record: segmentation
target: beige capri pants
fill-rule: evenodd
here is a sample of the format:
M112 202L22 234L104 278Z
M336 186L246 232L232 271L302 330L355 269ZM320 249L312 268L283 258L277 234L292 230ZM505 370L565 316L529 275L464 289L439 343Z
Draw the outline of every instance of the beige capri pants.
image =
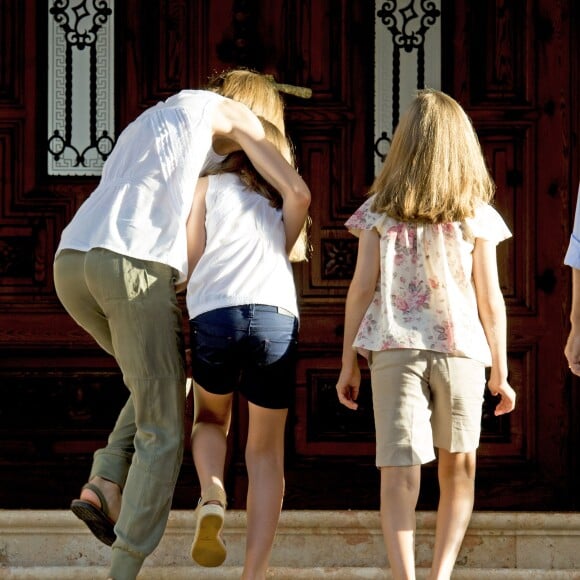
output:
M480 437L483 397L486 381L484 364L472 359L427 350L403 349L370 352L369 356L376 436L376 467L417 465L426 463L435 459L434 447L445 449L451 452L470 452L477 449Z

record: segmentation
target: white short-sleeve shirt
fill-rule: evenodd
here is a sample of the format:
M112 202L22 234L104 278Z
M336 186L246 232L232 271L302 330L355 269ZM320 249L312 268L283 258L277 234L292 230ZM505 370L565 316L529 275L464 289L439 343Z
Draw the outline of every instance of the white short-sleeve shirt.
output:
M179 281L185 280L188 268L187 261L186 220L189 214L198 177L212 147L212 109L224 98L210 91L184 90L147 110L124 129L105 164L99 185L81 206L69 224L63 231L57 254L63 249L86 251L96 247L102 247L126 256L167 264L179 272Z

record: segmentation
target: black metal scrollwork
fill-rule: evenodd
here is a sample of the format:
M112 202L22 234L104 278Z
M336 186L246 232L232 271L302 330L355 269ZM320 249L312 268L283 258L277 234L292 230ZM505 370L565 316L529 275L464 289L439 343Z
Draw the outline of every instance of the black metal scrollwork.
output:
M417 89L425 88L425 37L427 32L436 22L441 13L434 0L419 0L419 13L416 8L416 0L409 0L404 7L399 7L400 3L395 0L386 0L376 14L391 33L393 45L392 112L392 130L394 131L399 121L400 111L400 90L401 72L400 67L401 51L409 53L417 50ZM380 144L386 141L390 143L390 139L385 131L375 143L375 152L383 161L385 154L380 151Z
M75 152L75 166L86 166L86 153L94 149L102 159L106 160L114 145L114 138L104 129L99 136L97 132L97 48L98 32L106 23L112 12L107 0L82 0L72 7L69 0L54 0L49 12L65 34L66 47L65 58L65 105L63 130L55 129L48 140L48 151L57 162L67 149ZM89 91L89 125L90 143L81 151L72 144L73 72L73 49L90 50Z

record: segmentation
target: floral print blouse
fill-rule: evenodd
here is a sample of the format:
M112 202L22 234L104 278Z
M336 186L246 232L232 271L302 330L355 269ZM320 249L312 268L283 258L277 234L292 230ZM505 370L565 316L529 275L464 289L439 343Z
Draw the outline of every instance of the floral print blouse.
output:
M491 366L491 353L479 318L472 276L472 255L476 237L497 243L512 236L510 230L495 209L486 204L479 207L474 217L461 222L439 224L400 222L384 214L371 212L372 196L349 218L345 225L357 237L361 230L376 229L380 237L380 278L372 301L362 321L353 346L365 357L368 352L404 348L436 351L475 359L487 366Z

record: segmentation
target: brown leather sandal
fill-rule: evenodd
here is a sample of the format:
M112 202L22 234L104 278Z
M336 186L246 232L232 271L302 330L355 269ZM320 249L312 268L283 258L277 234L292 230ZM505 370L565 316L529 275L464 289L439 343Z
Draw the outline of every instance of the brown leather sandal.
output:
M221 537L227 504L225 490L217 484L212 484L205 492L200 499L196 510L197 514L196 530L191 550L192 559L200 565L206 567L215 567L220 565L225 561L227 554L225 543Z

